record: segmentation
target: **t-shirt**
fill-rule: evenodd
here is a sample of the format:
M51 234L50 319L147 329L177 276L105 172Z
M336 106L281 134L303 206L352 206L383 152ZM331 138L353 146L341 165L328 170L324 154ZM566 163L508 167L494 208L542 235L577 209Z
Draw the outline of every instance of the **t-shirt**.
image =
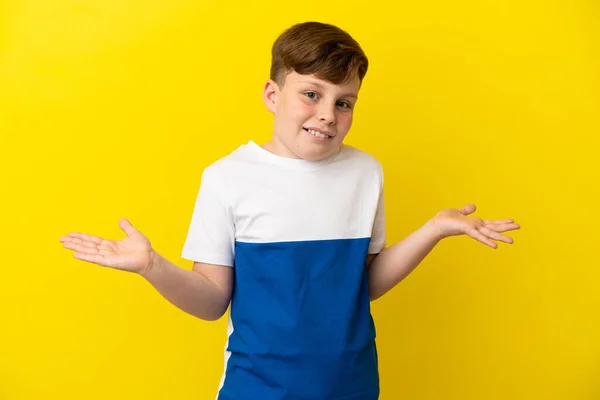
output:
M234 268L234 284L229 315L224 371L217 396L218 400L375 400L380 395L374 323L370 311L366 262L367 254L380 252L385 247L385 230L382 169L380 163L367 153L345 144L333 155L319 162L279 157L250 141L207 167L204 171L182 255L185 259Z

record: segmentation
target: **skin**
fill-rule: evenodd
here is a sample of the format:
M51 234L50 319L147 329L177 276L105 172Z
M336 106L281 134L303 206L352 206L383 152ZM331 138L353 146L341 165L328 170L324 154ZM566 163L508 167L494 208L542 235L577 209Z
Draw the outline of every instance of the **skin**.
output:
M262 146L275 154L285 157L314 161L328 157L338 151L340 146L351 128L354 108L358 99L358 94L360 87L360 81L356 75L347 82L336 85L312 75L302 75L291 71L280 85L272 80L266 82L263 93L263 99L267 108L274 116L274 126L272 140ZM330 135L329 139L316 138L303 128L314 128Z
M74 258L93 264L138 274L146 279L169 301L182 310L205 320L217 320L225 313L231 299L233 284L233 268L196 262L191 271L181 268L164 258L154 250L149 239L124 218L118 224L127 237L117 240L107 239L81 232L71 232L60 238L64 248L73 251ZM279 156L312 161L324 159L336 153L350 129L361 83L356 76L339 86L310 75L301 75L291 71L281 85L271 80L266 82L263 92L263 100L266 107L274 116L272 139L261 147ZM418 229L401 241L386 248L378 254L370 254L367 258L370 296L373 301L388 292L413 271L441 240L453 236L465 235L493 249L498 248L498 243L512 244L514 240L503 233L521 228L513 219L485 220L473 215L476 210L475 204L468 204L460 208L448 208L440 211ZM315 128L332 136L327 139L317 139L303 128Z

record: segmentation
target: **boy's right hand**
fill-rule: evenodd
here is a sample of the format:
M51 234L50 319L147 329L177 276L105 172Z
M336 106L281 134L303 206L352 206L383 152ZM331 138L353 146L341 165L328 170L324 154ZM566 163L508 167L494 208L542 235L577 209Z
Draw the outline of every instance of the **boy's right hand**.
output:
M127 235L127 237L118 241L102 239L103 238L82 233L72 232L67 235L60 238L64 247L75 251L74 257L80 260L103 266L136 273L144 275L152 268L153 252L150 241L141 232L134 228L128 220L123 218L119 222L119 226Z

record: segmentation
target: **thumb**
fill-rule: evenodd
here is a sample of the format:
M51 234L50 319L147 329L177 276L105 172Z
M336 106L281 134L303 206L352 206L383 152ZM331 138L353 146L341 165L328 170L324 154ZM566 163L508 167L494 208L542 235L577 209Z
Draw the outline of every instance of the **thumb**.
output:
M476 206L473 204L468 204L463 207L459 209L459 212L464 215L468 215L476 211Z
M137 232L137 231L129 221L125 218L121 218L119 221L119 227L129 236Z

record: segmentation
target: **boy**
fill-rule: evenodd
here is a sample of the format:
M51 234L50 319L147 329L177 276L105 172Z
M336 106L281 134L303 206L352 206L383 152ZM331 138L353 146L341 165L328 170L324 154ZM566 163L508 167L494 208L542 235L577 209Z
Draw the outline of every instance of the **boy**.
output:
M512 220L486 221L468 216L476 210L473 205L442 211L400 243L386 248L383 190L383 172L379 162L366 153L344 144L368 61L358 43L344 31L332 25L310 22L291 26L273 44L271 75L263 90L264 104L274 114L273 139L261 146L249 141L204 170L182 257L194 261L193 271L181 269L155 252L146 237L123 218L119 224L128 237L118 242L74 232L60 239L77 259L137 273L146 278L165 298L184 311L206 320L220 319L231 304L224 370L218 393L218 400L268 399L373 400L380 396L374 324L370 312L370 301L382 296L413 270L442 238L464 233L496 249L495 240L512 243L502 232L520 228Z

